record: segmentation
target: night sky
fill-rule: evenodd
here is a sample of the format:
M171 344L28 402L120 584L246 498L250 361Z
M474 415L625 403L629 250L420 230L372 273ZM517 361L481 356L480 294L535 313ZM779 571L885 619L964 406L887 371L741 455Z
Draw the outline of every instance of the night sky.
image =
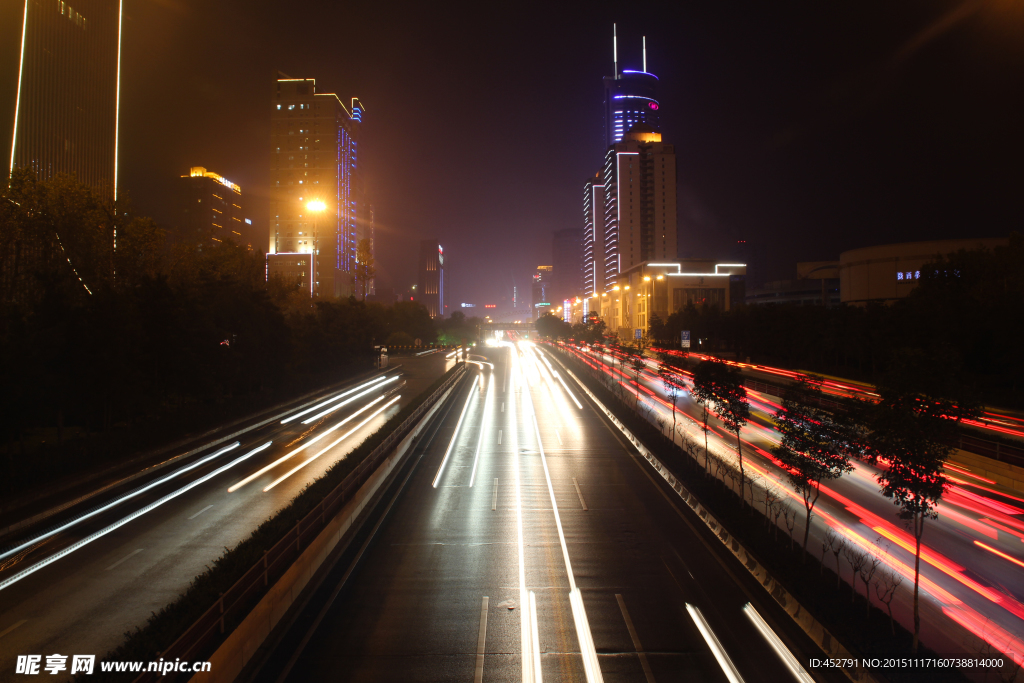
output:
M649 69L660 77L664 140L676 144L679 171L681 256L747 259L751 283L794 277L796 261L836 259L841 250L875 244L941 238L1003 235L1024 225L1024 4L1016 0L957 2L934 0L739 3L723 1L628 5L624 3L535 4L126 0L122 89L122 183L139 210L166 225L174 222L175 178L200 164L239 183L259 231L267 231L271 73L316 78L318 89L361 98L367 109L360 151L377 219L378 288L404 288L414 282L418 239L438 236L448 257L451 304L502 300L514 280L525 285L534 266L550 261L551 232L582 225L582 184L602 161L602 77L611 73L611 26L618 21L620 68L640 68L641 35L647 35ZM5 0L0 11L4 131L9 130L22 2Z

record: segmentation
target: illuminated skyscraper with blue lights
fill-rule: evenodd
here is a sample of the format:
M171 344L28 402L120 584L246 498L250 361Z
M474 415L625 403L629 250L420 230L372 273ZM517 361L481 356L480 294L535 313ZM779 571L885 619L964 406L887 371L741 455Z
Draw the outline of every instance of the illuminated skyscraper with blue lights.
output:
M658 77L647 71L646 48L646 41L644 37L642 56L642 70L619 69L617 49L617 32L613 26L613 76L604 78L604 92L605 148L622 141L623 136L634 126L641 123L648 125L657 132L661 132L660 117L660 103L657 97Z

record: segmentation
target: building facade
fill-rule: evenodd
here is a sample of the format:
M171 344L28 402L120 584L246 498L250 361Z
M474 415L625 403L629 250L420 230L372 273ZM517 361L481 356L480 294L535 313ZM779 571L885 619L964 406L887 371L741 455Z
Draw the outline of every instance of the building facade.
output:
M181 176L179 188L179 238L182 242L195 245L199 248L229 241L252 249L251 220L245 216L242 206L242 191L238 185L203 167L192 167L189 174Z
M733 289L743 286L746 270L746 264L722 263L707 259L687 259L671 262L648 262L637 264L617 275L608 292L592 295L586 311L593 311L604 321L609 332L617 333L621 340L634 339L638 329L644 337L648 334L652 316L657 315L663 322L671 314L691 304L698 306L704 305L726 311L732 309Z
M841 253L838 266L839 274L840 295L841 303L863 305L870 301L890 302L908 296L919 281L922 267L938 257L962 250L990 249L1009 244L1008 238L976 238L971 239L927 241L877 246L851 250Z
M358 153L358 140L364 109L357 97L347 107L336 94L316 92L315 79L292 79L281 74L275 79L271 102L271 178L269 254L312 254L314 278L312 285L313 296L342 297L354 294L354 272L359 224L370 222L368 205L364 199Z
M444 259L443 246L435 239L421 241L419 258L417 291L415 298L426 307L432 318L444 317L445 311L444 291L445 287L444 272Z
M14 127L11 141L9 171L19 168L33 168L39 178L45 179L59 173L73 175L81 182L116 196L121 25L121 3L116 0L72 0L71 4L59 0L25 0L24 6L17 95L14 103Z
M604 93L605 147L621 142L630 129L639 124L646 124L656 131L660 131L660 103L657 98L658 78L653 74L642 71L624 70L615 76L604 78Z
M584 210L584 223L582 245L582 292L588 296L604 291L605 274L604 261L604 187L599 171L593 178L588 178L584 186L583 206Z
M627 133L623 141L610 146L607 151L602 176L603 202L603 253L594 253L583 269L595 272L595 292L607 292L619 274L647 261L674 261L677 257L676 159L673 145L662 142L661 135L644 124L639 124ZM595 252L599 235L595 225L594 230ZM599 272L604 286L597 287Z
M539 265L532 278L532 318L536 319L552 311L557 306L552 306L553 300L553 293L552 289L554 270L552 265Z

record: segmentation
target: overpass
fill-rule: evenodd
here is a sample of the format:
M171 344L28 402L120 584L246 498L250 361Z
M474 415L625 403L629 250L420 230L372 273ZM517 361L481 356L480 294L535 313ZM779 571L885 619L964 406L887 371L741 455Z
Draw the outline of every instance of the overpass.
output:
M508 322L484 322L479 324L480 332L487 331L510 330L526 332L536 330L535 322L531 321L514 323Z

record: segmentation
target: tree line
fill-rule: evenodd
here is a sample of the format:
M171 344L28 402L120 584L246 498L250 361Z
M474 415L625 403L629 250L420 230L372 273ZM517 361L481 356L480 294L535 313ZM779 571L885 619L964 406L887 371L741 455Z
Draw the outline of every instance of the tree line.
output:
M375 363L374 346L404 339L435 342L438 331L424 306L407 300L387 306L354 299L312 298L294 282L266 276L265 255L228 242L203 248L177 243L151 219L138 215L128 201L112 200L67 176L39 181L30 170L15 171L9 188L0 193L0 373L4 378L0 442L10 458L46 439L62 443L71 436L109 432L113 427L158 422L177 413L220 415L229 406L257 406L334 382ZM363 270L373 269L368 258Z

